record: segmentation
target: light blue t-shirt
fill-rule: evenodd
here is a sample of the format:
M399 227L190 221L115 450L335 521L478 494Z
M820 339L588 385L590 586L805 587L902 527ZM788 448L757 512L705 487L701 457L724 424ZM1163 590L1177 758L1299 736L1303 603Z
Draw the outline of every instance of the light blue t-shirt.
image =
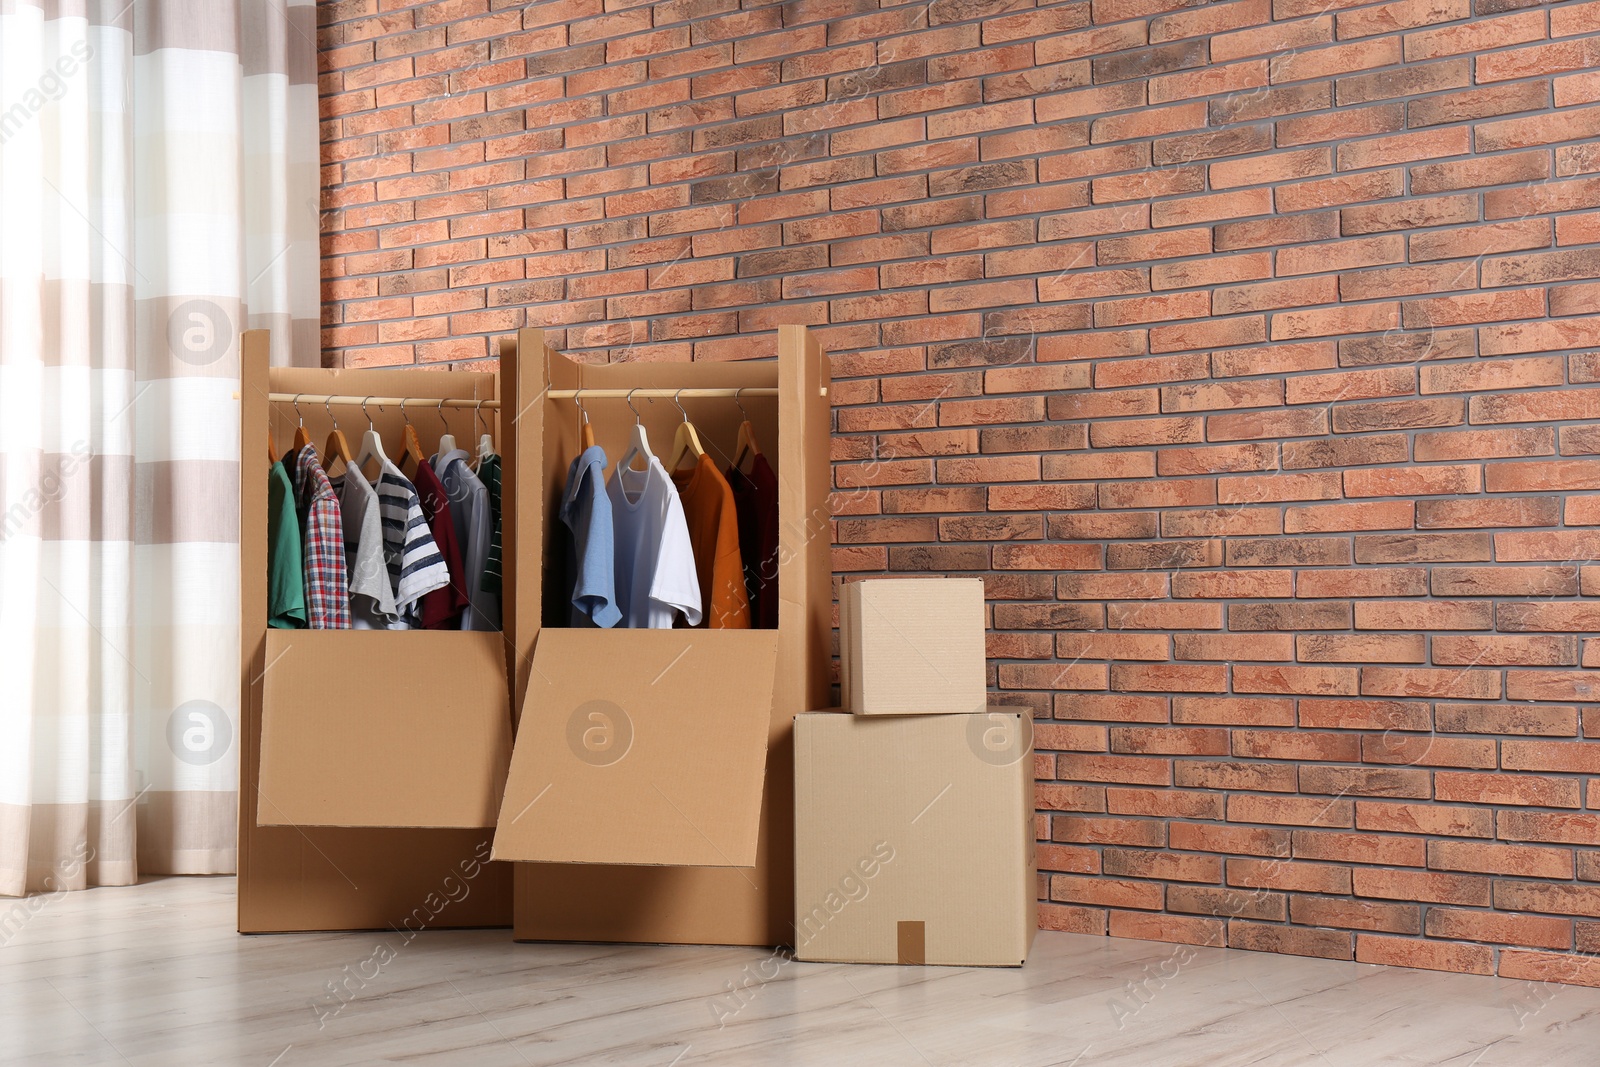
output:
M594 625L603 628L614 627L622 618L615 591L614 527L611 503L604 482L606 455L599 445L588 448L572 462L559 515L572 535L572 556L569 576L573 582L571 597L571 625L576 626Z

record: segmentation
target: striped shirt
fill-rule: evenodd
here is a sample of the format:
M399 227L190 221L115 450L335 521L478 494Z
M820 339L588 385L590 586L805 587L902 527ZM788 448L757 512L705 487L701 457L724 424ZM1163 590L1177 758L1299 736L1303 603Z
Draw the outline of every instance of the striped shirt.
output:
M428 527L415 486L388 459L383 458L377 485L384 539L384 551L394 592L395 605L403 618L415 618L421 598L426 594L447 585L449 581L448 569Z

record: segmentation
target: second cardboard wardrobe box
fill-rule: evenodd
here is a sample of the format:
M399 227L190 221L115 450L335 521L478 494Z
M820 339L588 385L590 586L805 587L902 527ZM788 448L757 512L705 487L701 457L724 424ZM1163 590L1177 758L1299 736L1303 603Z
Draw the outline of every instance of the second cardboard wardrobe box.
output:
M495 840L495 858L516 861L515 937L522 939L771 945L791 941L793 908L793 715L828 701L831 626L830 413L828 360L801 326L779 329L777 362L580 364L546 348L540 330L523 330L517 340L524 364L548 365L548 391L519 415L525 432L542 443L534 524L521 532L526 553L555 544L556 504L579 446L580 412L568 393L578 390L777 389L776 397L717 397L681 399L702 436L728 451L747 412L780 481L779 620L776 630L581 630L549 625L552 615L520 630L515 641L517 738ZM584 398L583 407L610 461L623 454L637 414L658 454L665 455L683 415L671 399ZM539 570L519 569L516 596L531 605L551 598Z

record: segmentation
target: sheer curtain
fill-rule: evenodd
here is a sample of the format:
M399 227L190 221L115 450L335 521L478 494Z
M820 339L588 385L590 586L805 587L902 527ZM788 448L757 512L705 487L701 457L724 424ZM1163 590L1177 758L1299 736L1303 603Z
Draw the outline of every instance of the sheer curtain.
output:
M318 163L314 0L0 0L0 895L133 883L141 873L227 873L235 868L238 737L238 385L242 329L271 327L275 362L316 364Z

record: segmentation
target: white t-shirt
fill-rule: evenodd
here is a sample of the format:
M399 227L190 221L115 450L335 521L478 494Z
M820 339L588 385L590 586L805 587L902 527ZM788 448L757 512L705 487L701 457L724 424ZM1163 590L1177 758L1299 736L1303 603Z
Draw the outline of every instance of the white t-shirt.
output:
M646 470L638 471L619 465L606 485L613 516L616 597L622 616L619 626L635 628L672 628L676 612L682 612L689 626L698 624L702 615L700 591L686 520L677 491L659 460L652 457Z

